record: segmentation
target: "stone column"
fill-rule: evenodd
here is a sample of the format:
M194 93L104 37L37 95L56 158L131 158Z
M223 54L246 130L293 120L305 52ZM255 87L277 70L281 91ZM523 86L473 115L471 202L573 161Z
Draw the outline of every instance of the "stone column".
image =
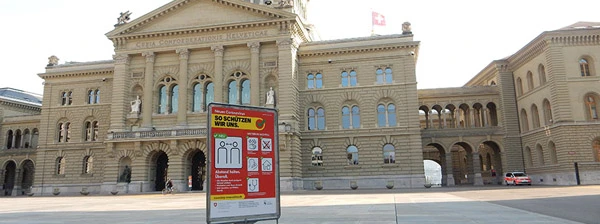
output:
M445 163L446 169L445 167L446 173L446 180L447 186L453 186L455 185L455 181L453 175L453 165L451 151L445 153Z
M211 49L214 53L215 58L214 75L214 101L217 102L223 102L223 65L224 49L223 45L219 45L215 46L212 46Z
M468 125L472 128L475 127L475 119L474 121L475 112L474 108L469 108L469 113L468 118L469 116L470 125Z
M178 78L179 86L179 99L177 117L177 126L187 126L187 118L188 104L189 106L188 99L188 90L189 86L188 81L189 83L188 74L188 67L189 49L177 49L176 52L179 56L179 80Z
M153 103L154 81L154 66L155 56L154 52L145 52L141 54L146 58L145 70L144 75L144 83L142 107L142 128L151 128L152 126Z
M129 83L128 68L130 63L130 59L129 55L125 54L117 54L113 56L115 62L111 93L112 91L112 99L106 101L111 103L110 110L110 131L122 131L126 129L125 124L125 119L130 109L128 95L129 97Z
M17 169L19 168L15 169L15 176L12 193L11 192L11 196L17 196L21 195L21 186L22 182L17 180L21 180L22 178L22 176L21 169Z
M456 118L455 117L456 128L457 128L461 127L460 122L460 116L461 110L459 109L454 109L456 110L455 114Z
M488 115L489 111L485 108L481 109L483 110L483 120L482 127L487 127L489 125L488 118L489 116Z
M442 128L447 128L447 114L445 110L443 109L441 113L442 113L443 119L443 124Z
M250 48L251 54L251 72L250 76L251 104L253 106L261 106L260 99L260 77L259 70L260 62L259 58L260 50L260 42L251 42L246 45Z
M474 176L473 181L474 185L478 186L483 185L483 181L482 177L480 163L479 154L478 152L474 152L472 153L473 167L473 172Z

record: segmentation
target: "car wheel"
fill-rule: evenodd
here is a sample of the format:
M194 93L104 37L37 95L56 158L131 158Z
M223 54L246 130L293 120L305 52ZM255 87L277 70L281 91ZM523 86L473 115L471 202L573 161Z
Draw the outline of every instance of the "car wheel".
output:
M505 182L505 185L508 186L509 186L509 184L506 180Z
M517 186L517 182L515 181L513 181L513 185L516 186Z

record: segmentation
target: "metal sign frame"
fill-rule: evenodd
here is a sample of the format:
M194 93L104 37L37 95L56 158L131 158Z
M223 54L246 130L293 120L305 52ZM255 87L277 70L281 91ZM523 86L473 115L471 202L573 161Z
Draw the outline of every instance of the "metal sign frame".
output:
M278 120L278 114L277 109L250 106L246 106L216 103L209 103L207 112L207 170L206 219L207 223L251 223L264 220L278 220L281 214L280 201L280 194ZM219 152L225 152L225 159L220 156ZM260 185L263 181L267 181L267 186ZM234 158L234 149L239 151ZM248 184L256 181L257 185ZM254 144L259 138L258 145ZM248 167L251 162L252 170ZM270 168L266 164L273 164ZM261 199L260 195L267 195ZM262 143L263 139L268 144ZM267 142L271 141L270 147ZM220 182L215 179L224 180ZM220 141L217 146L216 141ZM241 145L238 150L237 145Z

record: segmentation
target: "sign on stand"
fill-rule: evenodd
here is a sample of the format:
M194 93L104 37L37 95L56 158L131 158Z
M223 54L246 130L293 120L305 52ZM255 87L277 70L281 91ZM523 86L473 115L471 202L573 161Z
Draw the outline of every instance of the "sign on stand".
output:
M208 107L208 164L207 216L207 223L252 223L256 221L279 219L280 215L279 166L278 144L277 113L275 109L213 103L212 103Z

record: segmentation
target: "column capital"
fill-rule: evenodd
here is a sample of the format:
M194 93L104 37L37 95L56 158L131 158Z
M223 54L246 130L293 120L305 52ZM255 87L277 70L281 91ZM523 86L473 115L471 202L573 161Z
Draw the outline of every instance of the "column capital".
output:
M247 44L247 45L251 50L252 53L259 53L260 45L261 45L260 42L250 42L248 43Z
M176 49L176 53L179 54L179 59L182 60L187 60L189 57L189 49L185 48L179 48L181 49Z
M283 39L278 39L276 42L277 45L280 49L288 47L292 47L291 46L293 42L292 38L281 38Z
M115 54L114 56L113 54L113 59L115 62L115 64L129 64L131 59L128 54Z
M224 46L222 45L214 45L216 46L211 46L211 50L214 52L215 56L217 56L222 57L223 55L224 50Z
M146 62L154 62L155 56L154 52L143 52L142 55L143 56L146 58Z

